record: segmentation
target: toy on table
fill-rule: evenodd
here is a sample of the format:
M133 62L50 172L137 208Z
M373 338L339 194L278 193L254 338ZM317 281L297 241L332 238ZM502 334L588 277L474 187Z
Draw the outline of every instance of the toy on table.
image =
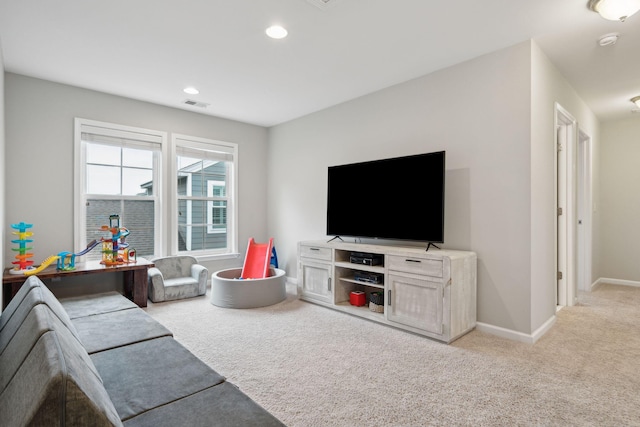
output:
M119 265L127 263L136 262L136 253L135 249L129 249L129 244L125 242L125 239L130 233L128 229L120 226L120 218L118 214L114 214L109 217L110 222L108 226L102 226L101 230L110 234L101 238L102 246L102 259L101 263L108 266Z
M14 251L19 253L15 255L16 260L11 263L17 266L10 270L9 269L10 274L22 274L25 272L33 269L33 260L29 259L33 257L33 253L29 252L34 247L26 246L34 241L28 238L33 236L33 232L27 230L33 227L33 224L21 222L15 224L11 224L11 227L18 231L13 231L12 234L17 235L19 239L15 239L10 242L18 244L18 247L11 249Z
M120 227L120 215L110 215L110 224L101 227L101 231L108 232L109 236L104 236L100 241L94 240L89 243L85 249L77 253L73 253L66 251L47 257L37 268L33 266L33 261L28 258L33 258L33 253L27 251L34 249L26 245L34 241L29 238L34 234L27 230L34 225L23 222L11 225L16 231L12 233L18 235L19 239L11 241L20 245L12 250L19 252L14 263L18 266L8 271L12 274L34 275L42 271L54 262L57 262L56 267L57 271L70 271L75 270L75 261L76 257L84 255L102 243L102 259L101 264L111 266L137 262L137 251L133 248L129 248L129 244L125 242L125 238L131 233L124 227Z

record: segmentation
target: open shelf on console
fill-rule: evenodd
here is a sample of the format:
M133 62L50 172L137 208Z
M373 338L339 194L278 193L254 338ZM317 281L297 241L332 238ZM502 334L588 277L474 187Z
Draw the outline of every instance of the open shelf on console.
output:
M352 283L358 285L364 286L381 289L384 289L384 283L380 283L378 284L360 281L353 278L345 277L339 277L339 280Z
M359 306L361 307L351 305L349 302L342 302L335 304L341 310L350 314L356 315L360 317L366 318L371 320L380 321L384 319L384 313L376 312L370 310L368 306Z
M351 263L347 261L348 262L335 262L335 266L345 268L356 270L372 272L377 273L381 273L383 274L385 270L383 266L372 266L360 264Z

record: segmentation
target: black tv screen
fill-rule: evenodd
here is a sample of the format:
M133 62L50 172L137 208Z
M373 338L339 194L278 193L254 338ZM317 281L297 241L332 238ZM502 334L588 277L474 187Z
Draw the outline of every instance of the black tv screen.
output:
M327 235L420 241L438 243L444 243L445 151L328 167L327 230Z

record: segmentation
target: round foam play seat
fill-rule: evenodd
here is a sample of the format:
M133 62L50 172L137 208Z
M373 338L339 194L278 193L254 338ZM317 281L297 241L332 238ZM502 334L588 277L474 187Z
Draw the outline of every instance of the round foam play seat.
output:
M286 298L286 284L285 271L280 269L271 269L271 276L259 279L240 279L243 269L235 268L215 272L212 276L211 285L211 304L221 307L230 308L252 308L263 307L275 304L282 301Z

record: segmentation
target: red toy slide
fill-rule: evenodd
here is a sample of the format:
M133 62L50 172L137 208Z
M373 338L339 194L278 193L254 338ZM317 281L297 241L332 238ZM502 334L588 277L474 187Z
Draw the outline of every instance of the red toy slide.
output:
M250 238L248 244L247 250L241 275L241 279L254 279L265 278L269 276L269 271L273 242L273 238L270 238L268 243L256 243L254 238Z

